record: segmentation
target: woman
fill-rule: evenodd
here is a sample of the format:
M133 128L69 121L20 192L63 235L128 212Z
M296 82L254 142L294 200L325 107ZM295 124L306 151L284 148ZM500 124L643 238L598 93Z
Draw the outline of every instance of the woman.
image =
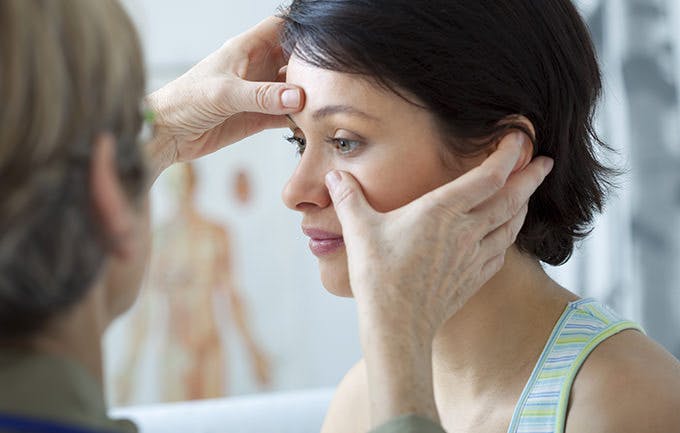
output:
M322 282L329 291L340 296L351 296L357 279L348 275L342 226L324 186L324 173L339 169L355 176L372 207L387 213L478 166L504 136L513 135L523 144L518 169L538 155L554 157L556 166L530 202L526 221L500 272L436 331L432 356L436 402L443 426L450 432L659 432L680 431L680 363L642 333L639 326L621 318L594 300L582 300L550 279L539 262L558 266L568 260L578 239L585 237L595 212L602 210L612 173L595 157L606 148L593 132L593 112L601 89L600 74L589 35L574 6L567 0L425 0L295 0L285 12L283 47L290 56L286 82L304 87L307 97L304 111L290 116L291 140L301 154L299 165L283 192L285 204L303 214L302 229L310 238L310 249L318 257ZM366 431L371 424L367 410L371 398L362 361L346 375L329 410L324 429L326 433Z
M44 432L135 431L131 424L108 419L102 391L101 336L112 320L128 309L136 297L149 250L148 186L163 169L176 162L198 158L265 128L287 124L282 115L300 110L305 96L299 87L261 80L274 80L285 63L279 45L280 20L270 19L227 43L180 78L145 99L155 113L155 134L151 142L137 142L144 118L140 107L145 86L140 48L134 27L116 0L3 0L0 4L0 194L0 431ZM404 250L405 262L427 250L439 250L444 242L464 248L483 239L499 225L511 234L481 249L480 257L497 257L505 251L524 216L520 209L548 171L537 164L510 180L501 192L519 151L506 145L465 181L449 184L436 197L412 204L409 209L422 216L414 221L396 215L381 215L378 226L417 232L445 222L454 228L442 239L424 239L406 246L393 244L394 237L365 230L360 240ZM369 281L353 286L357 295L364 294L360 315L364 324L362 335L369 341L379 334L385 343L369 358L376 361L376 372L399 370L410 374L376 376L385 420L404 414L432 415L421 403L433 400L430 382L421 381L422 390L395 392L395 385L408 386L419 371L404 367L396 355L410 352L417 361L419 348L432 342L427 333L403 335L382 324L391 316L422 322L412 304L399 301L414 288L398 285L405 268L389 269L383 259L357 262L356 275L365 274L367 269L395 290L394 307L385 312L375 306L390 305ZM447 209L464 198L474 207L483 201L496 221L476 236L460 238L470 217L465 213L453 216ZM337 202L359 234L365 222L353 209L352 200ZM460 260L459 271L489 276L496 268L481 268L482 261ZM460 280L455 293L472 293L484 277ZM361 197L347 179L331 188L345 197ZM440 276L425 262L420 267L431 279ZM410 417L405 421L421 425L428 421ZM437 317L439 307L426 310ZM506 201L518 204L508 211Z

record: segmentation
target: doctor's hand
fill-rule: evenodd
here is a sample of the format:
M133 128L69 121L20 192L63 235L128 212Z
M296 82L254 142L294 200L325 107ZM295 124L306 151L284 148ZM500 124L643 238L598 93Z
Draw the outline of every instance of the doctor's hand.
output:
M431 350L436 331L447 319L454 315L477 290L502 268L506 251L514 242L524 222L529 198L552 169L553 160L543 157L536 158L523 170L512 173L521 155L520 150L526 136L518 132L506 135L493 154L479 166L453 181L396 210L384 214L374 211L366 201L359 184L346 172L330 172L327 177L327 184L342 226L347 251L350 282L358 307L362 347L365 355L372 406L372 424L378 425L396 416L413 413L438 420L432 389Z
M146 102L154 116L154 138L150 145L149 151L154 179L166 168L176 162L189 161L219 150L223 147L268 128L283 127L287 125L284 115L300 111L304 104L304 94L301 88L280 82L285 80L280 71L286 63L279 41L282 21L273 17L265 20L252 29L226 42L222 47L177 79L147 97Z

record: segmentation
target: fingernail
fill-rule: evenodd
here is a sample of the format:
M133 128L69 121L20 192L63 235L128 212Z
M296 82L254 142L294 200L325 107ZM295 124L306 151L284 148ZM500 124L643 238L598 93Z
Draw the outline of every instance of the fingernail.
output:
M546 158L543 163L544 165L545 172L548 173L551 171L554 166L554 160L551 158Z
M334 190L340 183L342 179L340 173L336 171L330 171L326 176L326 183L329 188L329 189Z
M521 149L525 141L526 137L524 133L517 131L518 132L514 132L514 140L517 147Z
M281 99L282 105L286 108L298 108L300 104L301 98L300 89L288 89L283 91L281 95Z

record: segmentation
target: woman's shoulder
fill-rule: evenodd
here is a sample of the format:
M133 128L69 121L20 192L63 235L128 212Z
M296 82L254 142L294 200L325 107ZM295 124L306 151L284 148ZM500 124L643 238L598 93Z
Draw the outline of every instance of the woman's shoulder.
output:
M339 384L330 406L325 418L322 433L344 433L366 431L370 430L370 423L369 402L367 380L365 363L362 359L351 368Z
M565 433L579 432L584 433L595 432L599 433L654 432L680 432L680 362L655 342L637 330L626 330L606 339L591 353L576 377L571 392Z

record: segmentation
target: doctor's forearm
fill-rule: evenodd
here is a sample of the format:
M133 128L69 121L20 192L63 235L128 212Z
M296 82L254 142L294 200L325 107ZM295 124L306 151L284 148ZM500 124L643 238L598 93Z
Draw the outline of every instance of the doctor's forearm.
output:
M374 428L391 420L408 415L415 415L439 423L439 418L434 398L432 374L432 338L412 327L401 324L388 324L384 323L377 326L362 325L362 345L366 361L372 418L371 423Z

